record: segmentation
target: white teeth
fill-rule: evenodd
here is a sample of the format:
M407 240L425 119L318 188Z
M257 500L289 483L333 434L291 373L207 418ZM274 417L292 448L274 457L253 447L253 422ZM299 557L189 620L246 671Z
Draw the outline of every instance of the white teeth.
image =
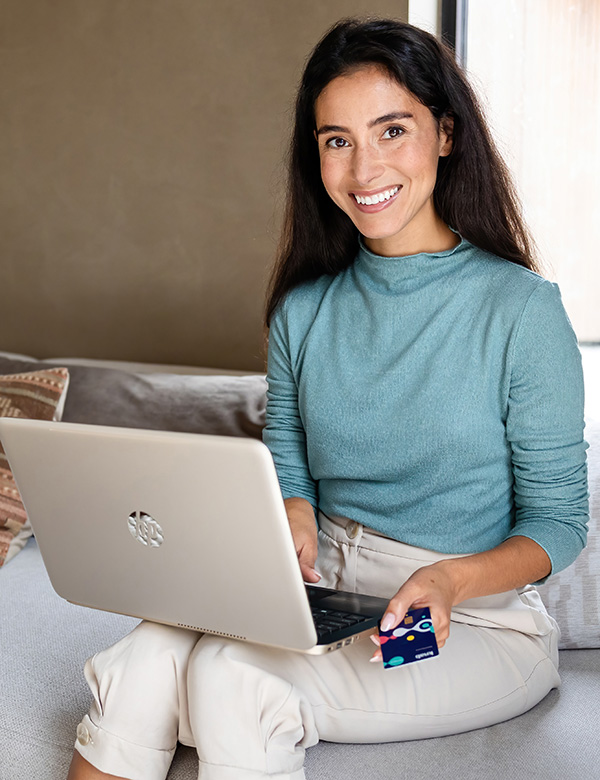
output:
M354 195L357 202L362 205L371 205L388 200L395 195L398 191L400 187L395 187L390 190L385 191L374 195L362 197L363 196Z

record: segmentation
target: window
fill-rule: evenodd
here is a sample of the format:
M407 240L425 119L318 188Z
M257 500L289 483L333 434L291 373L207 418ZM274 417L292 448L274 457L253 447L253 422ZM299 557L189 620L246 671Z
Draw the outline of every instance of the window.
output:
M410 7L411 21L429 29L446 29L454 7L456 22L456 43L472 82L480 94L498 146L513 173L523 203L525 216L537 243L546 276L560 284L563 299L580 342L600 342L600 2L596 0L486 0L442 2L415 0Z

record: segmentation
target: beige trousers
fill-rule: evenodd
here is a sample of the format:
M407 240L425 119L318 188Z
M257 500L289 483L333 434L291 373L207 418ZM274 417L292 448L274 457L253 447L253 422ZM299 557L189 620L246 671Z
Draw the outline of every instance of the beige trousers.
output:
M302 780L305 749L321 739L336 742L379 742L411 740L453 734L491 725L526 712L558 684L558 626L547 614L535 589L530 588L464 602L453 610L450 636L437 657L409 666L385 670L381 664L368 663L375 646L367 640L324 656L305 655L144 622L117 644L95 655L86 663L85 674L93 694L93 706L78 727L76 749L99 770L134 780L164 780L178 742L197 747L200 780ZM318 569L325 585L389 598L416 569L443 558L454 557L404 545L345 519L330 519L320 514Z

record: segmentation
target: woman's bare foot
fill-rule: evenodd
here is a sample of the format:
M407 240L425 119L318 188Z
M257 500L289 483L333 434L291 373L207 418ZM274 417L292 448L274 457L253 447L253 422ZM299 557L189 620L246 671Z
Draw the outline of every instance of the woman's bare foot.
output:
M77 751L74 751L72 760L67 778L67 780L126 780L126 779L101 772L84 759Z

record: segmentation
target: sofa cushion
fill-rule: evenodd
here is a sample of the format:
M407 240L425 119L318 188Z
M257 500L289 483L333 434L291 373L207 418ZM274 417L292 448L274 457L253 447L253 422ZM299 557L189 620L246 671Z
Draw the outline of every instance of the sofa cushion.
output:
M266 399L266 382L263 376L178 376L167 374L137 375L109 369L72 368L74 375L73 392L67 400L64 421L130 427L222 435L260 437L264 422Z
M0 375L0 417L25 418L43 420L60 420L63 412L69 380L69 372L65 367L55 368L44 367L41 371L23 372ZM21 549L32 532L6 456L0 441L0 566L9 561Z
M236 376L153 374L139 374L107 368L81 365L70 365L71 383L63 418L64 422L72 422L113 426L260 438L265 416L266 394L266 381L263 375ZM0 372L5 373L48 367L49 363L0 357Z

